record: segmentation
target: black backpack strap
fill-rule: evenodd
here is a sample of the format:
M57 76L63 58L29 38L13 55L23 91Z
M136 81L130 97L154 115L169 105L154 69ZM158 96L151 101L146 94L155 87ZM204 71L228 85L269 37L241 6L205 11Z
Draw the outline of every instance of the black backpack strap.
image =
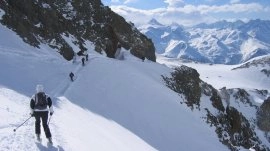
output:
M36 106L38 102L37 93L35 95L35 100L34 98L35 104Z

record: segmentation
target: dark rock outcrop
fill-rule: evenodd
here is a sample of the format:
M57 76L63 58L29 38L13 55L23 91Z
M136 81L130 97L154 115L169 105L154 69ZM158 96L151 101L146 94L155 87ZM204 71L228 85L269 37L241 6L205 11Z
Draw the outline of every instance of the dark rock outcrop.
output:
M193 108L193 105L195 105L199 107L200 103L201 91L200 83L201 81L199 77L199 73L196 70L186 66L180 66L182 67L177 67L173 73L171 73L171 77L166 77L162 76L167 86L174 91L180 94L184 94L184 97L185 95L187 101L186 104L191 107Z
M37 48L42 43L48 44L51 47L56 49L66 60L71 60L75 52L79 52L79 54L87 50L84 43L88 40L95 44L95 50L99 52L105 51L108 57L113 57L118 43L120 43L125 49L129 49L132 54L140 58L144 57L155 62L155 49L152 41L138 31L133 24L125 22L124 18L113 12L110 8L103 5L100 0L82 0L78 1L64 0L2 0L0 3L0 9L4 10L5 13L2 17L1 23L14 31L27 43ZM78 46L80 50L73 50L69 43L65 40L65 36L73 39L72 43Z
M252 148L259 151L265 151L269 150L265 145L261 144L261 142L254 131L254 130L247 119L236 109L232 107L227 107L225 113L220 113L219 115L215 115L211 113L208 109L206 109L207 113L207 123L208 123L215 126L216 128L216 132L220 141L221 142L225 145L228 146L229 149L233 151L238 151L240 147L244 147L242 148L248 149Z
M241 148L249 149L251 148L260 151L269 151L269 147L265 146L257 135L255 131L255 124L252 120L250 121L239 111L234 107L230 105L230 98L235 100L237 104L248 104L250 108L257 109L257 106L253 104L250 98L250 94L243 89L229 89L223 88L219 91L214 88L210 85L200 80L199 75L196 70L185 66L182 66L175 69L175 71L171 73L171 77L166 77L162 76L165 83L168 87L179 94L184 95L187 101L186 104L193 110L193 105L196 105L198 110L204 112L205 116L201 118L206 120L204 121L208 124L215 127L215 131L221 143L227 146L230 150L237 151ZM258 112L259 117L258 126L259 124L263 127L261 129L268 131L270 130L269 122L270 98L267 99ZM258 94L264 96L269 93L266 91L261 91L257 90ZM201 100L201 95L205 95L209 100L205 99ZM210 105L203 106L201 101L207 101L203 104L212 104ZM225 108L222 101L226 103L227 107ZM202 107L205 110L201 110ZM233 97L229 96L232 95Z
M259 108L257 112L257 124L259 128L263 131L268 132L270 131L270 97L268 97Z

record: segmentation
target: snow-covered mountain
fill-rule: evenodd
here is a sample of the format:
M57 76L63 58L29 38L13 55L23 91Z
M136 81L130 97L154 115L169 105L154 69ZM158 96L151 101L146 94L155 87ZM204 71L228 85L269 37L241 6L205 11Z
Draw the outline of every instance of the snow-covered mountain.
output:
M240 68L236 70L229 70L238 66L199 64L192 63L188 64L162 57L158 60L161 64L147 60L143 61L131 55L129 51L123 51L123 60L118 60L106 57L94 51L94 45L89 40L85 44L90 59L83 67L79 59L74 63L67 61L51 48L46 45L41 45L39 49L26 44L17 34L0 24L0 35L6 35L0 38L0 97L1 101L0 114L0 150L10 151L49 150L81 151L96 150L124 150L148 151L153 150L169 151L188 150L192 151L203 150L243 150L247 149L266 150L270 149L269 136L259 129L255 122L257 109L269 95L269 78L262 72L257 72L259 68ZM47 93L52 97L55 113L51 118L50 126L54 142L53 146L47 145L45 137L42 132L42 143L35 141L34 122L32 118L15 132L12 130L29 117L29 102L37 84L43 84ZM184 75L182 79L183 85L174 85L182 91L171 90L163 79L172 77L174 70L168 67L179 67ZM226 105L226 97L221 98L222 92L229 95L230 106ZM68 75L71 71L75 73L75 81L71 82ZM181 65L193 67L197 69L199 73L195 70ZM228 88L222 91L218 89L225 86ZM266 63L264 69L270 70ZM250 77L256 72L255 78ZM211 69L213 72L204 72ZM73 41L72 37L67 41Z
M258 21L247 24L239 22L234 24L219 23L211 25L217 28L211 29L206 27L187 29L175 23L165 26L153 20L141 30L150 33L158 40L164 40L157 45L166 49L157 49L165 55L158 57L158 63L152 61L156 60L153 43L136 29L132 23L128 23L120 16L111 11L108 7L103 6L100 0L62 1L45 1L35 0L13 1L2 0L0 4L0 82L0 151L25 151L44 150L86 151L90 150L119 151L123 150L146 151L156 150L165 151L173 151L186 150L194 151L203 150L270 150L270 139L269 132L270 128L268 111L270 74L269 56L255 57L268 53L267 37L260 34L269 28L267 23ZM55 110L54 115L50 117L50 126L52 134L53 145L48 144L43 132L41 142L36 141L34 131L35 120L29 116L29 105L31 96L35 93L36 84L43 84L46 92L51 96ZM219 62L232 63L240 58L244 61L254 57L251 61L240 65L218 65L180 62L179 59L164 58L164 56L189 59L205 62ZM123 46L122 51L118 51L119 57L113 60L118 42ZM89 59L83 67L80 61L84 53L89 54ZM75 74L75 82L71 81L68 76L71 71ZM233 51L237 46L241 50L238 55ZM12 130L24 123L16 131ZM75 53L79 55L76 61ZM145 58L144 63L140 58ZM259 27L254 30L254 26Z
M113 58L119 43L126 49L129 49L132 54L140 58L144 57L155 62L155 51L153 43L144 35L138 31L138 29L131 24L125 21L125 19L112 11L109 7L104 6L100 0L79 0L81 1L61 0L56 1L38 0L10 1L2 0L0 2L0 23L11 29L19 35L24 41L30 45L37 47L45 44L59 52L65 59L70 60L73 58L75 51L81 56L86 51L85 42L90 41L95 44L95 52L104 53L109 57ZM67 41L68 37L73 37L73 41ZM74 50L79 48L80 51Z
M211 90L211 86L209 87L204 83L194 82L196 78L186 83L184 80L194 76L194 74L190 74L190 71L182 71L178 69L172 74L172 78L166 78L167 84L171 89L180 94L186 94L186 104L196 104L199 109L209 110L209 108L201 107L206 103L204 99L201 99L198 103L195 98L199 96L197 91L200 90L193 86L200 84L202 87L201 91L207 96L212 93L211 101L213 106L221 112L212 114L212 110L210 114L206 114L208 123L210 123L216 127L216 132L221 142L227 145L232 150L239 150L233 146L236 145L238 147L239 143L245 146L248 140L256 140L256 137L251 138L250 136L256 134L259 138L264 137L260 140L268 144L270 141L269 132L270 124L268 119L270 118L269 114L270 106L269 87L270 80L269 76L270 72L270 55L265 55L267 56L258 57L251 60L244 64L238 65L224 65L191 63L187 63L182 60L172 58L168 58L163 56L158 56L158 62L165 64L173 68L185 65L196 69L199 73L200 78L209 83L214 87L218 89L218 92ZM255 150L265 150L261 145L260 147L252 148ZM223 106L226 106L226 110L221 106L218 100L222 100ZM243 130L248 127L253 127L252 130ZM215 97L216 94L222 98ZM225 117L230 117L226 121ZM226 129L228 128L233 128L230 130ZM227 115L224 115L224 110ZM262 112L264 115L260 116ZM261 101L262 97L264 101ZM229 145L231 142L233 145Z
M197 61L199 62L219 64L237 64L245 62L255 57L270 54L270 45L269 41L270 29L270 21L256 20L252 20L246 23L240 21L232 22L222 21L211 24L200 24L193 27L185 28L174 23L173 25L164 25L153 19L149 23L149 24L139 27L140 31L147 35L153 41L156 48L156 53L172 58L179 58Z
M139 150L143 151L158 150L177 150L181 149L186 150L226 150L226 147L220 144L213 129L209 128L199 116L194 116L193 112L185 106L179 104L179 96L166 87L163 82L161 76L163 74L167 74L172 70L165 66L149 61L143 62L126 52L124 61L117 60L108 58L95 52L92 44L88 43L89 62L83 67L79 61L75 63L68 62L52 49L44 45L40 49L32 47L22 41L20 37L4 26L0 25L0 34L6 37L1 37L0 44L0 69L0 95L1 101L0 116L2 120L0 122L0 150L14 151L45 150L48 148L55 150L75 151L102 150ZM34 125L34 119L31 119L14 133L13 129L29 117L29 104L30 98L35 92L35 84L43 84L47 93L53 98L53 104L55 108L55 114L52 116L50 125L53 137L54 146L47 147L45 136L42 134L42 143L35 142ZM75 82L70 81L68 75L71 71L75 73ZM201 134L200 139L190 141L191 139L196 138Z

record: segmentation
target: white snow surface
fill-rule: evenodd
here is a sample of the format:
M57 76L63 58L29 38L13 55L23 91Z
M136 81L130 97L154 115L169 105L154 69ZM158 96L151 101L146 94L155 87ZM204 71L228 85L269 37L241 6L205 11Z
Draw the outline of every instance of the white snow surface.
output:
M84 67L79 62L66 61L54 50L42 44L41 49L34 48L24 43L19 36L0 24L0 35L6 35L0 37L0 98L1 102L0 113L0 151L33 151L37 150L82 151L96 150L97 151L149 151L153 150L170 151L188 150L190 151L207 150L216 151L228 150L228 148L220 143L213 128L209 127L201 117L202 115L198 112L193 112L184 104L180 104L182 101L180 96L166 87L160 75L168 75L173 70L166 66L148 61L143 62L138 59L131 56L128 52L124 53L125 60L118 60L105 57L94 52L93 47L90 42L86 43L89 55L89 60ZM30 98L35 92L35 86L43 83L46 93L52 97L55 113L51 118L50 127L54 144L52 146L48 145L42 129L42 143L35 141L34 126L34 121L33 117L15 132L12 131L29 117L29 108ZM71 82L68 75L72 71L75 75L75 81Z
M231 70L234 68L241 66L241 64L239 65L235 65L213 64L204 64L193 62L184 62L178 59L168 58L164 57L161 55L157 55L157 62L164 64L172 68L174 68L178 66L185 65L193 68L197 70L200 75L200 79L201 79L209 84L211 84L214 88L219 89L223 88L221 87L225 87L228 89L236 88L251 89L266 90L270 91L270 78L265 75L261 72L261 67L254 67L240 69L236 70ZM270 70L270 68L268 65L267 69ZM261 58L263 57L259 57L257 58Z
M255 91L260 90L266 90L270 91L270 78L261 72L262 68L270 70L270 65L264 65L252 66L248 68L243 68L231 70L242 65L234 65L212 64L202 64L188 61L184 61L179 59L167 58L161 55L157 55L157 62L165 65L171 68L174 68L179 66L184 65L188 66L197 70L200 75L200 79L201 79L209 84L211 84L214 88L219 89L225 87L228 89L241 88L246 90L250 94L249 98L253 105L260 106L266 98L270 96L262 96ZM266 138L264 133L259 129L254 121L257 117L256 116L257 109L255 107L251 107L245 103L238 100L231 96L230 101L230 106L235 108L245 116L252 126L253 126L257 136L259 137L263 144L269 147L270 145L269 141ZM210 106L209 102L204 101L206 100L210 100L202 96L201 100L201 104L202 108L207 107L213 113L215 112ZM250 60L250 62L257 59L262 59L266 56L261 56ZM242 148L237 148L240 150L247 150ZM226 106L225 102L223 100L223 105ZM249 150L255 150L250 148ZM267 56L270 57L270 55Z
M251 57L248 55L253 54L251 53L258 49L267 49L267 47L266 47L264 43L264 45L259 41L254 38L249 38L249 39L241 44L240 48L241 52L243 55L243 60L245 60L249 57Z
M51 9L51 6L50 5L46 3L42 3L42 7L44 8Z
M170 40L170 42L169 42L167 47L165 51L166 52L161 55L172 58L179 58L183 55L185 54L185 50L187 49L187 44L183 41L179 40L181 41L177 40Z

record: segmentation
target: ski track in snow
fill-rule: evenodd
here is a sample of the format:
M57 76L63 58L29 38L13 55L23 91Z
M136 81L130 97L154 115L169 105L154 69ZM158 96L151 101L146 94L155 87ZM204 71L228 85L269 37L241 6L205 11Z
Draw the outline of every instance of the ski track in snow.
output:
M63 149L55 140L53 145L47 143L47 139L43 135L41 142L39 142L36 140L33 130L34 132L34 120L33 120L20 127L20 129L15 132L13 132L11 128L7 127L0 130L0 134L2 137L0 141L1 142L0 144L1 148L0 151L12 150L13 151L21 151L26 149L30 151L48 151L48 150L52 151L56 151L63 150ZM28 141L30 140L34 140L32 142Z
M169 75L171 69L166 67L165 63L171 63L175 66L175 62L163 61L164 65L153 64L150 62L127 58L126 62L115 60L90 52L89 61L85 61L85 68L82 64L79 56L75 63L67 62L63 62L49 51L45 51L40 55L41 50L31 49L27 49L23 47L4 45L0 46L0 64L3 69L9 69L10 74L3 74L5 78L0 77L0 80L7 80L7 82L0 81L0 98L1 102L0 111L0 151L86 151L90 150L107 151L107 150L126 151L139 150L139 151L162 150L188 150L192 151L203 150L227 150L229 149L220 143L213 128L209 127L201 118L201 112L192 111L183 105L179 105L179 96L160 83L161 79L160 75L165 73ZM45 84L45 92L52 97L55 112L51 119L49 126L52 134L53 146L48 145L42 125L41 127L41 136L42 142L37 142L35 134L35 120L33 117L13 133L13 129L23 123L29 116L29 104L30 96L34 91L36 82ZM43 67L46 71L43 77L39 77L34 70L42 71ZM71 82L68 75L71 70L75 75L75 81ZM202 76L213 81L217 74L212 75ZM28 74L19 79L17 75L24 72ZM224 77L217 77L219 83L223 84L220 79ZM208 103L202 104L207 107L212 106ZM9 62L14 58L15 64ZM25 68L19 65L26 63ZM9 43L2 40L4 44ZM8 64L8 68L4 67ZM27 85L30 81L31 85Z
M53 136L57 136L53 139L53 145L48 144L45 136L43 131L43 127L41 125L41 135L42 141L40 142L37 141L35 136L34 129L35 122L34 118L30 118L27 122L20 127L14 132L13 130L24 122L28 118L30 117L28 110L25 110L20 113L20 112L16 110L22 106L29 106L28 101L25 101L25 100L30 98L23 97L25 98L16 97L11 92L2 93L0 90L1 94L0 95L5 97L8 101L16 102L20 105L14 105L14 107L7 107L7 116L10 117L3 120L6 121L7 124L9 120L15 122L16 120L16 123L12 123L8 124L0 125L0 151L8 151L6 150L17 151L27 150L32 151L60 151L64 149L59 145L58 140L62 137L57 133L57 129L55 129L55 126L52 119L50 126ZM3 108L1 108L1 110L6 110ZM29 140L33 140L34 141L29 141Z
M81 63L81 57L73 64L67 61L53 49L45 45L41 45L40 49L34 48L24 43L20 37L4 26L0 25L0 34L5 36L0 37L0 66L2 70L0 70L0 99L1 103L0 110L0 151L63 151L74 151L78 150L82 151L95 150L102 150L133 151L141 150L145 151L156 150L150 145L128 129L125 128L113 120L104 118L102 115L97 115L88 109L82 108L68 99L60 99L69 94L69 90L73 91L73 85L82 97L85 92L77 88L76 85L83 83L86 76L82 73L86 71L85 68L95 69L97 64L95 59L108 58L95 52L91 43L86 43L89 51L89 61L84 64L90 67L83 67ZM35 91L35 86L40 83L44 85L45 91L52 97L55 112L52 117L49 125L52 135L53 146L48 147L47 140L44 134L43 126L41 124L41 136L42 142L37 142L35 134L35 119L31 118L14 132L13 129L20 125L30 117L29 102L31 97ZM72 83L68 75L70 71L74 72L77 79ZM100 76L94 74L94 78ZM83 102L87 102L83 99L79 98ZM95 64L91 65L93 59ZM83 125L78 125L81 121ZM92 129L85 131L91 127Z
M15 128L24 122L27 118L26 119L20 118L18 122L16 124L4 125L0 125L0 147L1 145L0 151L12 150L13 151L21 151L25 149L33 151L49 151L47 150L54 151L62 151L64 150L58 142L61 142L61 140L64 140L61 136L57 131L58 127L54 124L53 119L53 115L51 118L50 125L49 125L52 135L53 140L53 144L52 145L48 143L47 138L43 135L45 135L43 129L42 122L41 125L41 142L38 142L35 135L34 130L35 121L33 117L15 131L17 132L13 132L13 128ZM51 96L57 105L57 102L61 101L58 97L64 94L68 89L72 83L69 78L66 78L59 82L58 87L51 92ZM75 66L76 66L73 72L75 73L76 77L77 79L79 74L79 73L83 68L83 67L80 62L74 62ZM9 110L9 108L6 109L2 107L0 109L3 110L8 110L9 113L13 114L17 117L21 117L21 113L20 113L15 110ZM85 67L91 61L100 57L89 57L89 61L85 62ZM26 101L21 105L25 106L29 106L29 105ZM27 112L23 114L25 115L23 116L27 117ZM29 140L34 140L30 143ZM15 99L20 100L20 99L15 98ZM30 100L30 98L27 99Z
M57 87L52 91L50 93L53 98L58 99L56 98L65 94L65 93L73 82L75 82L78 77L79 79L79 76L78 76L80 72L83 68L85 66L82 66L81 62L76 61L78 62L76 62L71 65L75 65L75 67L72 72L74 73L74 80L72 83L69 77L67 76L68 77L64 79L60 82L59 83ZM89 57L88 61L85 61L85 65L86 67L89 63L90 62L94 60L95 59L101 58L102 57L93 56L89 56Z
M13 107L9 107L1 106L0 109L6 111L8 116L12 117L12 120L7 121L5 124L0 124L0 151L8 151L6 150L17 151L27 150L34 151L62 151L64 150L61 144L64 144L64 146L67 146L65 140L57 130L59 129L54 122L54 118L55 117L51 116L51 120L49 125L52 135L53 145L49 144L45 136L42 124L41 122L41 142L36 140L35 131L34 126L35 128L35 119L31 118L14 132L13 130L18 126L22 124L30 116L29 113L30 111L28 107L30 98L25 97L19 98L8 90L3 90L5 91L0 91L0 98L2 94L9 101L13 101L27 108L22 112ZM48 93L51 97L53 99L54 109L57 113L57 107L56 107L61 100L59 97L63 96L65 93L73 83L70 80L68 76L57 83L56 82L57 87L49 92ZM4 47L0 46L0 53L7 55L16 55L20 56L33 58L33 56L29 56L29 53L22 51L18 49ZM72 71L75 75L75 83L77 78L79 78L79 73L83 70L84 66L82 66L81 60L78 59L75 63L71 64L73 71ZM89 55L89 60L84 62L86 66L95 59L102 58L94 55ZM31 142L28 140L34 140ZM15 123L11 122L18 121ZM20 100L21 102L17 101Z

